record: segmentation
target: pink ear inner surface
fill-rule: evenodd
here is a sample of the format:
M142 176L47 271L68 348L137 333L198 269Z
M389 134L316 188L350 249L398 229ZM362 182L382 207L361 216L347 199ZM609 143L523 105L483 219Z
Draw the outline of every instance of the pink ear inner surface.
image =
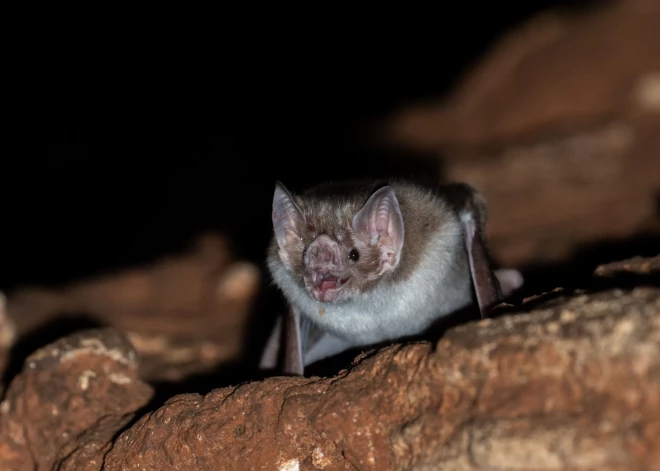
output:
M404 225L397 198L391 186L385 186L374 193L360 210L353 218L353 229L355 233L372 246L377 246L382 252L381 259L390 268L397 266L404 238Z
M303 213L293 200L288 192L279 182L276 186L273 199L272 216L273 226L277 242L281 249L286 249L287 246L299 240L302 236L302 231L305 226L305 219Z

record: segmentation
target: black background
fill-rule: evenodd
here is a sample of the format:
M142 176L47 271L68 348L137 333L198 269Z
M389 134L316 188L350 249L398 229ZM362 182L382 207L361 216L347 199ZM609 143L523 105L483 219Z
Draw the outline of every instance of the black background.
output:
M55 285L131 265L147 263L164 254L180 251L200 232L219 229L230 234L238 255L262 264L271 229L269 214L274 180L279 179L294 190L325 180L359 176L426 175L439 170L415 155L395 155L367 147L355 129L385 115L406 104L443 96L471 65L475 63L499 35L548 6L585 6L588 2L544 1L532 2L471 2L439 4L432 10L382 19L382 9L357 21L351 10L331 12L342 20L317 12L297 11L295 15L258 15L236 18L233 13L209 15L212 25L187 22L159 24L156 17L135 26L145 34L127 38L119 26L90 41L87 33L70 33L63 28L30 43L28 37L16 37L18 64L7 69L13 84L5 94L17 107L7 114L5 147L0 172L3 207L0 288L7 290L27 284Z

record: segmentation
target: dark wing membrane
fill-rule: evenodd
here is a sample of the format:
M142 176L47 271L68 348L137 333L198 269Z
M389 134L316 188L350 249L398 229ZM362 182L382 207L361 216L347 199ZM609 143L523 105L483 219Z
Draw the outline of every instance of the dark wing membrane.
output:
M464 229L465 244L469 260L472 281L482 317L486 317L492 307L502 299L500 285L492 269L487 248L485 232L486 216L486 206L484 198L472 187L463 183L453 183L442 187L442 193L457 214Z

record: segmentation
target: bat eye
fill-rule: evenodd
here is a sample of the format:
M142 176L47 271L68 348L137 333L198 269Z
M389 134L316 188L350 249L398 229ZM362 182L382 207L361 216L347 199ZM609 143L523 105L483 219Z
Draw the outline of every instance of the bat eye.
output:
M352 249L349 253L349 258L353 261L357 261L359 258L359 253L356 249Z

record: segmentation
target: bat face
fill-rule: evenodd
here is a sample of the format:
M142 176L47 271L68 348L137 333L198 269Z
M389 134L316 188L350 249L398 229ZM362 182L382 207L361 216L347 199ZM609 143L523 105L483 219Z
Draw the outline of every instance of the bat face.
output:
M361 202L348 197L342 202L300 198L296 201L282 185L277 183L273 201L273 226L278 247L278 255L282 263L299 281L314 300L325 303L341 302L363 293L376 283L384 274L397 268L400 258L404 235L403 221L396 196L390 187L383 187Z
M353 240L349 231L345 229L343 237L333 238L325 234L317 235L304 251L303 260L304 264L303 275L303 280L305 287L312 298L320 302L332 302L349 296L354 291L361 278L360 271L364 271L364 262L360 263L360 254L365 260L367 252L375 252L368 247L355 247L363 244ZM363 270L358 269L358 262L362 266Z
M383 250L376 243L372 245L363 240L355 234L348 224L339 230L330 231L329 228L319 228L319 231L312 231L306 236L312 242L302 251L303 264L302 277L305 288L313 299L320 302L332 302L350 298L364 292L369 286L374 284L385 272L394 268L383 263Z

